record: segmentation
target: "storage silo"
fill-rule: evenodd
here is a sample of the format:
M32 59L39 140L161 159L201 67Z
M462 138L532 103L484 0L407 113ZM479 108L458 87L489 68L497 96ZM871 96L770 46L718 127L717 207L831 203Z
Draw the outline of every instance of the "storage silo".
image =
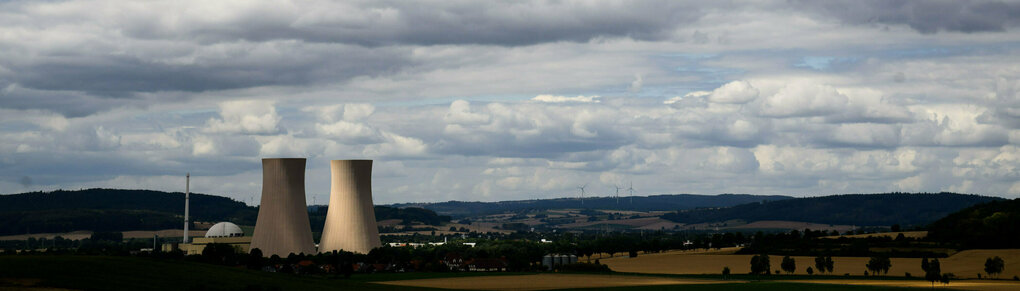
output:
M543 256L542 263L542 265L546 267L550 270L554 269L553 260L553 259L552 255L546 254L548 255Z
M263 168L263 175L262 196L257 219L250 247L251 249L259 248L266 257L274 255L285 257L292 253L315 254L315 247L311 231L305 196L305 187L304 182L306 159L302 158L272 158L262 160Z
M371 177L373 160L332 160L330 164L331 174L331 186L330 199L323 231L319 246L319 252L331 252L335 250L341 250L366 254L374 248L381 247L377 226L372 197Z

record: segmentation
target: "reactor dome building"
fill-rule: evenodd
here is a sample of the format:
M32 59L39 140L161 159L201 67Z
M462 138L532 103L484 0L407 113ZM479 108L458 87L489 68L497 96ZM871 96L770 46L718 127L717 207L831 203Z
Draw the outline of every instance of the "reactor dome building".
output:
M229 237L243 237L244 233L242 229L237 225L233 223L229 222L219 222L209 228L205 235L206 238Z
M263 168L263 180L261 201L250 248L259 248L266 257L274 255L285 257L292 253L314 254L316 249L311 231L305 196L305 174L306 158L270 158L262 160Z
M372 198L371 178L373 160L332 160L330 164L331 174L331 182L330 201L328 207L326 219L319 246L319 252L329 252L341 250L365 254L374 248L381 247Z

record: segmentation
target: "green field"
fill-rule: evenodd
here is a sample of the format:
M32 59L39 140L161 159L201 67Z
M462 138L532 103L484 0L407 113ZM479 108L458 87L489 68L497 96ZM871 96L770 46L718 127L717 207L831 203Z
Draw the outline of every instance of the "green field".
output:
M20 256L0 256L0 290L46 287L91 290L328 290L346 289L359 290L392 290L395 286L379 285L371 282L462 277L530 275L534 273L399 273L357 274L347 279L313 275L301 276L248 270L240 267L227 267L202 263L131 257L57 255L24 255ZM670 285L612 288L610 289L667 290L682 287L686 290L787 290L801 288L809 288L813 290L850 290L889 289L838 285L826 285L780 282L759 281L747 283L732 283L697 285ZM435 290L431 289L401 286L401 290Z

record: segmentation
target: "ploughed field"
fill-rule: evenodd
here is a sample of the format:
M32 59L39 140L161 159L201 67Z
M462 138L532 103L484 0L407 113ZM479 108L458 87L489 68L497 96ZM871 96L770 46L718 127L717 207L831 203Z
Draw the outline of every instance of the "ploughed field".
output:
M658 254L642 254L635 258L620 256L600 259L600 263L608 265L615 272L659 274L721 274L724 267L729 267L732 274L746 274L750 272L750 262L752 255L708 254L699 252L672 251ZM952 273L959 278L977 278L979 272L984 278L984 263L987 258L997 256L1003 258L1006 264L1003 273L997 277L1007 279L1020 275L1020 249L1000 249L998 250L970 250L959 252L947 258L939 259L943 273ZM864 275L869 257L833 257L834 265L833 275L849 274L855 276ZM908 271L913 277L923 277L924 273L920 266L921 258L891 258L891 267L887 276L903 277ZM796 262L796 274L806 274L806 267L814 267L814 257L793 256ZM771 270L781 270L780 266L783 256L770 255Z

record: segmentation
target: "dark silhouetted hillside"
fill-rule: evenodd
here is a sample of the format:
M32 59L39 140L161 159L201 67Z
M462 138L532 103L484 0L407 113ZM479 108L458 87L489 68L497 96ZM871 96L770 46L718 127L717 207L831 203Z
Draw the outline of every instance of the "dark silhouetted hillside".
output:
M748 221L775 220L811 222L816 223L868 226L887 226L897 224L904 226L925 226L949 214L972 205L993 201L1002 200L1002 198L950 193L925 194L888 193L886 194L853 194L791 199L759 203L752 203L717 209L700 209L674 212L664 215L664 219L684 223L718 222L737 219Z
M78 191L35 192L7 195L0 195L0 235L31 233L62 232L81 230L106 231L139 230L153 230L183 227L184 193L173 193L145 190L87 189ZM193 221L229 221L243 225L253 225L257 216L257 208L248 206L241 202L224 197L195 193L191 193L190 215Z
M659 211L713 207L728 207L752 202L775 201L794 198L789 196L734 194L708 195L677 194L673 195L665 195L622 197L618 199L613 197L591 197L585 198L582 205L580 198L566 198L489 202L467 202L455 201L432 203L413 203L395 204L391 206L402 208L407 207L419 207L432 210L440 214L460 217L529 210L538 210L580 208L612 210Z
M0 196L0 235L35 233L56 233L80 230L110 231L178 229L183 227L184 193L173 193L145 190L87 189L78 191L33 192ZM210 222L229 221L241 225L255 225L258 209L230 198L205 194L191 193L190 213L192 220ZM431 225L439 225L450 220L449 216L438 215L430 210L419 208L407 208L401 209L383 206L375 206L377 220L400 219L409 224L420 223ZM315 206L308 209L313 231L322 231L327 208Z
M929 238L942 241L960 243L966 248L1020 248L1020 199L995 201L969 207L949 215L932 223L929 228Z

